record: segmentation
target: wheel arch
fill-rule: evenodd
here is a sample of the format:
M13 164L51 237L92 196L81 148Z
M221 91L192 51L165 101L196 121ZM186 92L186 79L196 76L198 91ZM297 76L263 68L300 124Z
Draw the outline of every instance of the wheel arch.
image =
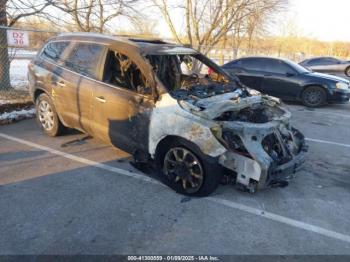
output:
M51 100L53 104L54 102L51 97L47 90L46 90L42 88L35 88L34 92L33 93L33 100L35 105L37 98L42 94L46 94ZM60 114L61 113L57 111L57 109L56 108L56 112L59 119L64 126L68 127L68 126L61 116ZM55 107L55 104L54 105Z
M348 76L347 71L350 70L350 65L349 65L345 68L344 73L345 75L349 77L350 77L350 73Z
M301 90L298 96L299 99L303 98L302 97L303 92L308 88L311 87L319 87L323 89L326 93L327 94L327 98L329 97L330 93L328 89L325 85L318 83L311 83L304 85Z
M40 95L44 93L49 96L48 92L45 90L41 88L35 88L34 92L33 93L33 97L34 103L35 103L37 99Z
M181 143L185 146L192 150L194 149L194 152L197 153L204 154L201 150L198 145L197 145L193 142L187 139L180 136L174 135L168 135L164 137L158 142L158 143L156 147L154 156L156 159L164 153L168 147L170 145L176 141L180 142Z

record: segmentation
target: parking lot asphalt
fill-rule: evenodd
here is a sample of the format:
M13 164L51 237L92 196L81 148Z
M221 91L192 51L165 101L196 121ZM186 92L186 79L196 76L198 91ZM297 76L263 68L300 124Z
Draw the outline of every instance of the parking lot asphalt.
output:
M160 184L154 174L144 174L129 164L130 156L124 152L101 143L94 139L68 143L86 135L76 132L55 138L46 137L39 129L34 120L27 120L0 128L0 254L200 254L284 254L350 254L350 160L350 105L334 105L312 110L302 106L289 103L285 104L293 114L292 123L307 136L310 148L304 168L286 188L273 188L253 194L239 191L230 185L220 186L214 194L206 198L187 198Z

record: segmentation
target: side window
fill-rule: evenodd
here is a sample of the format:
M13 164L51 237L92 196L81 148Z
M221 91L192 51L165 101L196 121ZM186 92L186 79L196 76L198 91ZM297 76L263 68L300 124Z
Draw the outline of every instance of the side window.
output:
M223 66L225 68L230 68L235 67L241 65L241 60L237 60L230 62Z
M51 60L57 62L61 57L64 51L69 44L69 42L49 42L45 47L41 55L43 57Z
M127 56L117 52L110 50L107 55L106 61L103 78L103 82L119 87L133 91L143 95L148 94L152 94L152 89L151 89L142 73L136 64Z
M337 59L331 58L325 58L324 60L323 58L323 63L321 64L328 65L337 64L339 61Z
M280 60L272 60L266 59L265 66L266 64L265 69L264 71L273 73L278 74L282 74L284 75L288 73L293 73L291 68L282 61Z
M95 44L83 43L77 43L65 61L64 64L66 67L80 74L94 78L96 78L96 64L99 60L103 50L103 46Z
M314 60L310 60L307 64L307 65L312 66L316 65L320 65L321 59L312 59Z
M262 59L244 59L240 61L241 63L240 67L241 67L248 70L258 71L262 71L264 67L264 64L262 63Z

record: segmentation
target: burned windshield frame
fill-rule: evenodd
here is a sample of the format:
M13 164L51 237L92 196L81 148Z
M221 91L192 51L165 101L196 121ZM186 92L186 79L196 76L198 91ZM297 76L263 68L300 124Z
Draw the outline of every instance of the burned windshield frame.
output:
M217 82L222 82L209 78L209 73L201 74L200 72L203 65L209 68L215 73L222 78L223 82L231 82L237 85L237 88L241 87L239 82L236 77L234 77L228 74L216 64L205 56L199 53L164 53L158 54L159 53L151 54L147 54L145 57L149 63L152 67L155 74L165 87L168 91L175 90L181 88L181 77L186 75L183 71L181 67L181 63L185 61L186 57L189 57L198 61L201 65L197 68L196 72L192 72L191 74L187 74L188 77L198 78L199 80L199 75L204 75L209 80Z

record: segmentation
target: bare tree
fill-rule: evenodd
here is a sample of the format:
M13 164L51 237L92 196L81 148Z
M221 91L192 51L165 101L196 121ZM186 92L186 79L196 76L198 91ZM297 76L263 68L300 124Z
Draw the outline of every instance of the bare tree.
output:
M53 21L55 20L59 23L63 22L66 26L68 26L82 32L101 32L108 31L108 24L117 18L122 16L127 17L132 17L136 12L134 5L140 1L138 0L57 0L54 6L63 13L60 19L53 18L49 16L45 16L48 20Z
M148 17L144 17L136 16L131 19L130 18L132 29L132 31L139 35L141 35L147 37L156 37L156 29L157 21L153 20Z
M206 54L216 45L223 41L225 46L229 35L235 37L247 33L248 22L250 19L256 21L253 27L254 29L263 22L269 16L266 14L271 14L279 10L287 4L287 0L185 0L183 5L175 6L182 9L186 24L185 29L177 29L174 23L174 19L171 14L174 6L170 7L170 1L162 0L151 0L159 9L172 34L174 39L181 43L186 43ZM258 22L257 18L261 19Z
M0 26L5 27L9 26L13 26L16 22L23 18L31 16L36 15L42 12L49 6L54 2L51 0L40 1L28 0L0 0ZM1 61L0 66L0 90L7 89L11 89L9 69L10 71L10 62L8 53L7 42L7 34L5 28L0 28L0 57Z
M11 27L21 20L33 16L40 17L57 24L62 25L61 21L65 21L64 26L70 25L74 30L89 32L104 32L109 22L120 16L128 16L135 12L133 5L140 0L0 0L0 26ZM9 71L10 67L10 63L8 55L6 29L0 27L0 89L7 89L11 88Z

